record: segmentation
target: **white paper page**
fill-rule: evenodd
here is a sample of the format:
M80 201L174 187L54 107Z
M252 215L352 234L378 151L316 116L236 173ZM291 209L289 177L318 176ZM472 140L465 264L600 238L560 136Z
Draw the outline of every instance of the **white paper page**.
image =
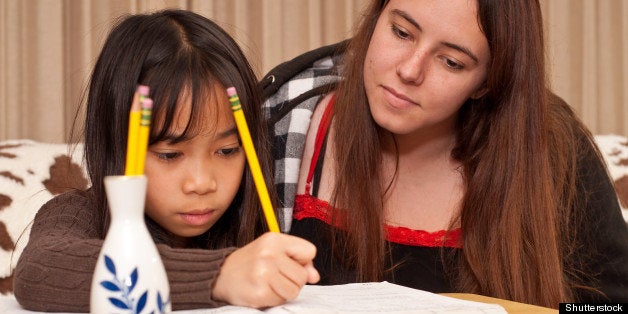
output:
M499 305L462 300L385 282L378 283L359 283L330 286L323 286L309 285L304 287L296 299L284 305L271 308L262 311L252 308L232 306L226 306L218 308L181 311L173 311L174 314L276 314L283 314L294 313L307 314L311 313L324 314L384 313L405 314L409 313L418 314L454 313L475 314L506 314L507 312ZM0 298L0 313L20 314L37 313L22 309L12 296L10 297Z
M225 306L216 308L206 309L202 309L179 311L173 311L172 314L264 314L264 311L252 308L235 306L229 306Z
M379 283L360 283L331 286L305 286L296 300L283 305L264 311L271 314L290 313L393 313L397 314L406 313L469 313L507 313L504 308L496 304L491 304L462 300L385 282Z
M505 309L497 304L489 304L457 299L385 282L378 283L360 283L330 286L305 286L297 298L287 304L260 311L254 309L229 306L215 309L185 311L175 312L179 314L246 313L288 314L292 313L307 314L353 314L357 313L426 314L448 313L473 314L506 314Z

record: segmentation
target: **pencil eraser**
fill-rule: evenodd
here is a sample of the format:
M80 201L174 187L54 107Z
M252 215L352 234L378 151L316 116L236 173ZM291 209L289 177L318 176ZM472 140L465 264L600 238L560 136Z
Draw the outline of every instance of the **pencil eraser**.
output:
M137 92L141 95L145 95L146 97L149 93L149 87L145 85L138 85L137 90Z
M228 89L227 87L227 92L228 96L232 96L236 95L236 91L235 87L229 87Z
M146 109L152 109L153 105L153 100L149 98L147 98L142 101L142 107Z

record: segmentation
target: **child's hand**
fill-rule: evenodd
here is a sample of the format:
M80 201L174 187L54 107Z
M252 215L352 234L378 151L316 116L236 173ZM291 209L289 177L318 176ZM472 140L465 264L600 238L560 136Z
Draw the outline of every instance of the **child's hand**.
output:
M307 283L316 283L320 278L318 271L314 267L312 261L316 253L316 248L312 243L297 237L285 234L269 232L243 247L235 251L226 258L214 285L212 296L215 300L221 300L235 305L252 307L256 308L274 306L282 304L297 297L303 285Z

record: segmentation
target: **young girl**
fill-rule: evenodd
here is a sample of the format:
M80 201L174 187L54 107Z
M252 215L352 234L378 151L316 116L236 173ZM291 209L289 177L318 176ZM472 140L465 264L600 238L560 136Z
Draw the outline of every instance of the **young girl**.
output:
M270 82L265 92L276 95L266 102L275 123L278 189L287 205L295 204L291 233L313 241L319 250L314 263L321 275L321 284L384 280L433 292L468 292L557 308L560 302L628 302L628 229L623 219L613 187L591 135L567 105L548 90L541 9L538 1L438 0L373 0L340 60L336 54L323 60L324 51L336 53L331 47L302 56L270 73L263 82ZM279 86L291 67L309 63L312 67L299 73L298 80ZM284 133L303 129L303 110L315 107L309 128L302 136ZM298 106L299 112L283 120L291 104ZM295 152L304 152L299 169ZM315 84L309 90L298 84ZM336 87L326 84L333 81L340 81ZM307 63L306 57L321 59ZM330 92L317 98L312 94ZM288 125L294 121L299 128Z
M266 133L260 111L260 98L254 73L237 44L218 26L202 16L187 11L168 10L151 14L130 16L121 21L109 34L94 69L89 88L85 126L85 154L92 187L86 191L77 191L58 196L42 207L35 218L29 241L15 269L14 290L18 302L26 309L41 311L89 311L90 284L100 249L108 229L109 218L103 183L104 176L122 174L124 170L129 110L137 84L149 85L154 105L152 126L145 166L148 183L146 199L146 222L160 252L170 283L172 308L176 310L219 306L227 303L255 307L273 306L295 298L303 284L317 282L318 274L311 264L316 248L305 240L278 233L267 233L260 205L238 136L225 88L234 85L238 91L264 173L272 173Z

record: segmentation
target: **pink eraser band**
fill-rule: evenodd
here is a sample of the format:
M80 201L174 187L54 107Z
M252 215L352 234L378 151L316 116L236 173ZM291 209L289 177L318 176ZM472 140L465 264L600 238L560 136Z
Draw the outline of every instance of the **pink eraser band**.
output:
M139 85L137 89L137 90L139 94L147 96L149 93L149 87L144 85Z
M145 98L142 103L142 107L148 109L152 109L153 105L153 100L149 98Z
M227 92L228 96L232 96L236 95L236 91L235 87L229 87L228 89L227 87Z

